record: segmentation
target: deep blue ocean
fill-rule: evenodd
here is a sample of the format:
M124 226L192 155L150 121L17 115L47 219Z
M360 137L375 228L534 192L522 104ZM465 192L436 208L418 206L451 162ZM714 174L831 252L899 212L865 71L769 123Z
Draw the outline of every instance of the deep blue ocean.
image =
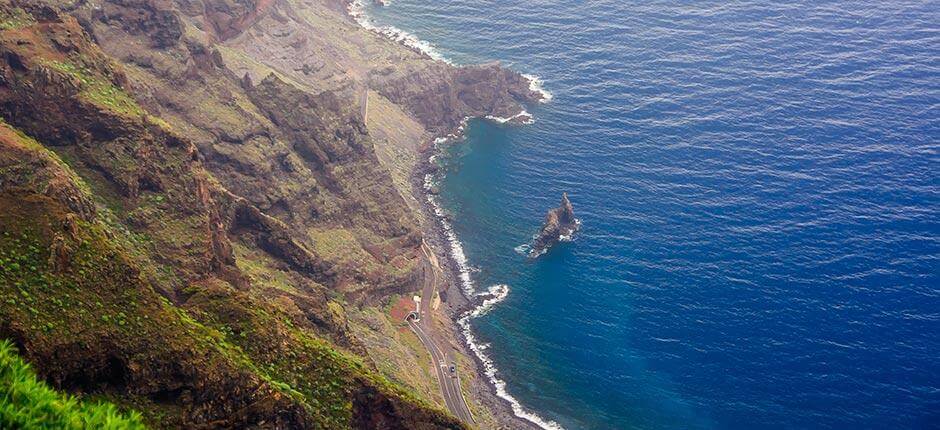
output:
M471 274L480 291L496 283L510 286L508 298L471 324L512 395L528 410L567 429L940 429L940 4L936 1L680 1L394 0L390 6L367 9L377 23L397 26L434 45L446 58L460 65L498 60L517 71L538 75L555 98L550 103L527 107L537 121L525 127L480 120L470 122L464 141L451 147L440 195L475 271ZM547 209L557 205L562 192L568 192L583 226L576 238L532 262L515 250L537 231Z

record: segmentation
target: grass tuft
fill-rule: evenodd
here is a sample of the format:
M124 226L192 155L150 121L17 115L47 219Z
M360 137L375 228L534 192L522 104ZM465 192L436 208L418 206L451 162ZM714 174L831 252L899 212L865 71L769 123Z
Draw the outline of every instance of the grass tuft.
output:
M32 16L27 13L21 8L12 8L8 10L0 10L0 30L13 30L26 27L36 23Z
M72 62L46 61L45 64L58 71L67 74L81 82L82 88L80 96L96 105L110 110L116 113L134 117L141 117L145 113L130 95L110 81L99 76L90 69Z
M9 429L99 429L107 430L130 429L146 429L138 412L123 413L112 403L83 401L73 396L56 391L38 379L28 363L18 356L15 347L7 340L0 340L0 428Z

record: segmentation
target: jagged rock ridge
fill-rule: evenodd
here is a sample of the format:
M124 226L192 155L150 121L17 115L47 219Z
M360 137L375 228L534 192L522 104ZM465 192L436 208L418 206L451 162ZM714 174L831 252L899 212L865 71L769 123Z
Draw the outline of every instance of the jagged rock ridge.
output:
M546 252L550 248L562 240L569 240L580 227L579 220L575 217L572 204L568 198L567 193L563 193L560 205L548 211L542 227L532 243L529 255L532 257L536 257Z

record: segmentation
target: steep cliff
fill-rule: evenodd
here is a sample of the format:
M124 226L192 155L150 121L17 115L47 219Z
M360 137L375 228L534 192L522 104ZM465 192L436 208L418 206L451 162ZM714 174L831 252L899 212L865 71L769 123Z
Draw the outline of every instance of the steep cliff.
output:
M124 406L142 411L149 424L169 427L408 428L461 428L462 424L393 385L352 354L362 348L348 333L340 304L330 300L331 290L345 273L316 252L311 237L297 234L298 225L268 214L216 178L194 141L138 104L126 72L101 51L76 20L38 2L0 2L0 152L0 337L11 339L43 379L66 391L107 397ZM364 228L368 237L400 237L404 232L385 219ZM323 144L328 160L342 163L344 152ZM356 142L352 137L337 136L337 142ZM347 169L334 173L341 185ZM163 37L173 32L150 31Z
M175 128L186 132L199 149L206 167L225 188L256 206L261 212L282 222L290 229L292 238L305 246L326 271L316 281L343 292L351 301L375 301L390 293L406 291L414 281L419 240L414 221L385 168L379 165L374 147L356 105L330 89L314 93L270 68L255 81L235 73L223 62L222 46L209 44L195 23L206 29L202 13L193 23L182 18L163 22L168 29L148 32L149 25L130 26L131 17L171 13L178 17L187 17L171 3L142 0L103 1L98 8L81 7L74 10L102 47L125 64L130 83L148 111L159 115ZM194 10L228 10L225 2L207 2ZM186 34L173 44L153 39L162 34ZM182 10L193 11L190 4Z

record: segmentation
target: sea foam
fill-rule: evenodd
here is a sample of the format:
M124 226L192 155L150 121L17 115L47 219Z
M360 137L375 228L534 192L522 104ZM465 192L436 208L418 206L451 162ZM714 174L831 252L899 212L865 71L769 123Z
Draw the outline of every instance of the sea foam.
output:
M435 60L444 62L450 64L454 64L437 50L433 45L426 41L420 39L408 32L393 26L387 25L377 25L366 13L366 4L365 0L353 0L348 3L347 12L359 25L368 30L382 35L388 38L404 45Z
M552 100L553 96L550 92L545 89L543 85L544 83L541 78L535 75L531 74L523 74L521 75L529 81L529 86L530 90L539 93L542 97L541 102L546 103Z
M519 401L508 392L506 382L500 378L498 370L491 358L486 354L489 344L481 343L474 335L470 325L471 320L486 314L494 307L508 296L510 289L508 285L492 285L486 292L478 293L478 297L483 299L479 305L462 315L458 320L460 327L468 345L483 365L485 374L489 381L495 388L497 396L507 401L511 407L514 415L529 421L546 430L564 430L562 426L555 422L542 417L525 409Z
M501 117L490 115L485 116L486 119L502 124L507 123L511 121L517 121L522 124L526 124L526 125L534 123L534 117L530 113L523 109L518 113L510 117Z

